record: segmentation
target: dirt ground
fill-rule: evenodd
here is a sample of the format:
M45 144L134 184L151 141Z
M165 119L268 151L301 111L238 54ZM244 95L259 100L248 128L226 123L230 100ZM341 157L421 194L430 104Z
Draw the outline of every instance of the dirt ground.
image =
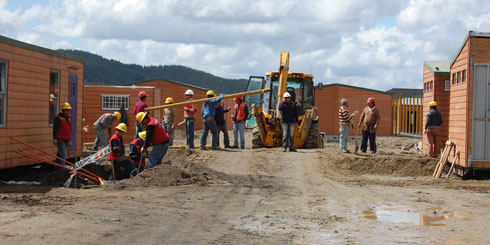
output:
M465 180L452 176L448 180L431 178L437 160L422 156L417 149L418 138L378 137L378 154L339 154L336 138L328 137L324 149L304 150L283 153L280 149L250 149L226 149L218 151L171 149L160 166L144 171L135 178L116 182L109 181L103 186L86 185L78 189L60 187L69 174L49 172L37 177L44 181L40 186L0 185L0 240L6 244L189 244L372 244L413 243L436 244L484 244L490 242L489 212L490 200L490 180ZM183 144L182 132L177 132L175 145ZM349 148L354 150L354 142L350 141ZM252 139L247 132L247 144ZM104 163L101 171L110 167Z

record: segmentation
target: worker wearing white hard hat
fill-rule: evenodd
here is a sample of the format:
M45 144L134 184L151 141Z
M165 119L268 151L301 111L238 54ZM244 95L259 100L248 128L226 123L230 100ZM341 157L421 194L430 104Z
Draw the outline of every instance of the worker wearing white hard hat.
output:
M188 148L193 149L194 147L194 142L195 120L195 115L197 112L197 105L195 104L191 104L189 105L185 105L184 108L184 118L185 126L186 140L186 144ZM184 93L185 95L186 101L191 101L193 100L194 92L190 89L189 89Z
M294 128L298 117L296 105L295 103L291 101L291 96L289 92L285 92L283 96L284 100L279 106L279 110L282 122L282 127L283 133L282 142L283 152L285 152L289 146L289 151L295 152L294 144L293 140Z

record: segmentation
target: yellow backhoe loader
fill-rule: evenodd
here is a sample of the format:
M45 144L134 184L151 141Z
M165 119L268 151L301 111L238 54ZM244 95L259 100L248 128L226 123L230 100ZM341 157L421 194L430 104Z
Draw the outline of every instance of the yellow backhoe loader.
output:
M278 105L282 101L282 97L285 92L289 92L291 96L291 100L297 104L299 118L298 122L295 126L293 140L295 148L323 148L323 140L320 134L320 130L318 122L317 109L314 105L314 92L313 75L303 73L289 72L289 52L281 52L280 65L277 72L269 72L264 76L250 76L247 88L248 91L269 88L271 92L246 96L245 101L251 106L252 116L248 121L248 125L254 124L252 144L252 148L265 147L278 147L282 145L282 135L281 120L278 115Z

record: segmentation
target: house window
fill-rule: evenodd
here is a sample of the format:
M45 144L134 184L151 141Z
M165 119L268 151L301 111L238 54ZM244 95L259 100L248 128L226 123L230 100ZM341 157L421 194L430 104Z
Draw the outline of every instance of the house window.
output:
M54 119L57 115L59 111L59 103L60 105L59 96L60 76L60 72L55 70L51 70L50 72L49 93L49 125L52 126L53 124Z
M7 91L7 62L5 61L1 61L0 59L0 127L5 127L6 125L6 107L7 99L6 101Z
M444 91L450 91L450 80L445 80L445 87Z
M463 70L462 73L462 83L465 83L466 81L466 70Z
M433 90L433 81L430 81L429 87L429 91L432 92Z
M458 84L461 83L461 72L458 72L457 75L457 82Z
M130 96L128 95L104 95L103 93L102 98L102 110L119 110L121 107L121 105L124 105L125 110L129 110L129 100Z
M424 82L423 92L425 92L423 93L427 92L427 83Z
M452 76L452 84L453 86L456 82L456 73L453 73Z

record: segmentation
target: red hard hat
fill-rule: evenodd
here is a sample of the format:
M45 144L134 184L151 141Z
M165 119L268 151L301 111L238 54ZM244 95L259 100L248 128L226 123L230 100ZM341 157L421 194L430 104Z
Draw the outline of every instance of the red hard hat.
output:
M143 97L147 97L147 93L144 91L140 91L138 95L138 97L141 97L139 98Z
M237 100L241 100L243 98L239 96L238 96L234 98L235 102Z
M376 100L372 97L369 97L367 101L367 103L374 103L375 101Z

